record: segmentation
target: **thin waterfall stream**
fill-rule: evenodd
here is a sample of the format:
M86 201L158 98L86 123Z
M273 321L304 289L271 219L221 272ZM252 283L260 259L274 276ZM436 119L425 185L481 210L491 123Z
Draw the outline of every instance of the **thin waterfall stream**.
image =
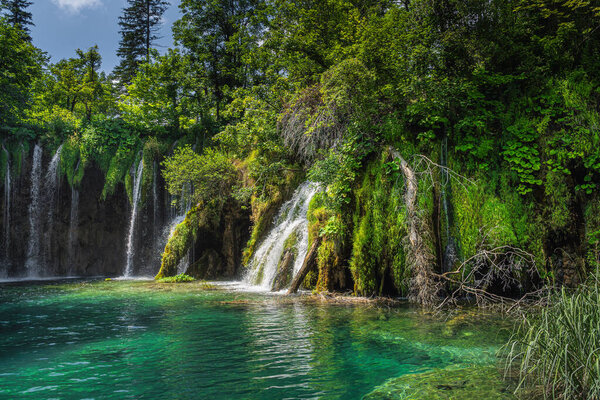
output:
M3 145L3 151L5 152L7 160L4 181L4 198L3 221L3 229L4 247L3 264L7 269L10 257L10 230L11 208L11 198L12 194L11 189L11 169L10 154Z
M133 272L133 258L135 253L134 244L135 227L138 214L138 204L140 199L142 175L143 173L143 160L140 160L137 169L133 182L132 205L132 209L129 226L127 245L127 259L124 277L131 277Z
M274 221L274 225L268 235L257 249L249 265L249 271L244 280L247 284L256 285L266 290L272 290L278 271L278 267L284 253L286 241L295 234L295 249L296 253L293 266L292 277L300 270L308 249L308 223L307 214L310 202L313 197L319 190L317 183L305 182L296 190L291 199L282 205L277 216Z
M77 238L77 233L79 213L78 211L79 207L79 191L75 186L71 186L71 196L70 215L68 237L69 274L73 274L75 267L76 258L75 257L75 246Z
M30 180L30 201L28 210L29 228L29 233L27 251L26 269L28 277L38 277L40 274L40 251L42 227L42 221L40 195L42 183L42 149L40 145L36 143L33 153Z
M44 239L43 248L43 260L44 266L53 260L50 260L53 241L54 228L57 194L59 187L59 165L62 147L64 147L61 144L56 151L49 164L44 179L44 183L43 185L44 191L43 195L45 199L43 205L45 205L47 209L46 214L46 223L45 230L43 234Z

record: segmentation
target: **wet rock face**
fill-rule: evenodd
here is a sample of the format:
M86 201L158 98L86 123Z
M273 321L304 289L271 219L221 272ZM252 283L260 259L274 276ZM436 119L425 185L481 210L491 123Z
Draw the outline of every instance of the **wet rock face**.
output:
M47 188L42 187L40 198L41 240L37 262L41 277L65 276L119 276L123 274L126 261L126 244L131 207L123 184L118 185L113 195L101 201L101 195L105 180L104 174L95 164L86 168L79 192L77 223L71 229L71 197L73 193L64 176L58 179L53 196L49 196ZM20 175L12 174L10 213L10 232L8 253L2 245L0 249L0 277L16 278L29 276L26 266L28 255L28 244L30 232L29 207L31 200L31 180L32 154L23 156ZM156 234L166 222L166 193L162 179L157 179L157 204L155 210L152 192L145 197L136 225L134 275L153 275L158 271L164 243L156 243L160 236ZM52 154L44 151L42 159L42 170L45 175ZM4 225L4 211L0 215L0 224ZM3 245L6 239L2 237Z
M287 287L291 281L293 277L293 269L294 265L295 257L294 249L286 249L283 254L278 267L277 273L273 282L272 291L279 291Z
M250 236L250 215L248 210L243 210L236 204L232 203L225 205L218 228L212 229L200 229L190 255L190 266L186 273L200 279L233 278L240 276L239 266L241 265L242 252Z

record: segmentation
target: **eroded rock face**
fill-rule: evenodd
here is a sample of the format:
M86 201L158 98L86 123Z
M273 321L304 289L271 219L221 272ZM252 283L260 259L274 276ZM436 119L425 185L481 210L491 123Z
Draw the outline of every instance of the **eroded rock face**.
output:
M119 276L123 274L126 261L126 238L131 209L123 183L119 184L113 194L101 201L101 195L105 180L104 173L94 164L86 168L80 188L76 224L70 234L72 198L73 191L64 177L60 177L52 196L47 195L47 190L43 188L40 195L41 234L42 240L37 262L40 277L69 276ZM26 266L30 231L29 206L31 199L31 179L30 175L32 159L31 154L23 156L20 175L12 174L10 218L10 233L8 255L5 249L1 249L0 277L16 278L29 276ZM136 253L133 271L135 275L154 275L160 267L160 256L165 244L157 242L161 235L157 235L167 219L168 205L163 181L159 178L157 182L157 197L147 193L143 198L134 236ZM45 175L52 154L44 152L42 159L42 170ZM4 213L0 213L0 224L4 224ZM158 200L154 208L154 198Z
M218 227L213 229L200 228L190 255L190 265L186 273L199 279L234 278L240 275L239 267L241 263L242 252L250 236L250 215L248 210L244 210L237 204L231 202L225 205Z

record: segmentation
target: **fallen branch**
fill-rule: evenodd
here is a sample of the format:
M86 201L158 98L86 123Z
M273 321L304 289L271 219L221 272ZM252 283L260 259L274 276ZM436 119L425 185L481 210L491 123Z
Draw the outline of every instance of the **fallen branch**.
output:
M302 266L294 278L287 293L288 294L292 294L297 292L301 284L312 267L315 263L318 250L321 241L321 237L316 237L312 245L303 262Z

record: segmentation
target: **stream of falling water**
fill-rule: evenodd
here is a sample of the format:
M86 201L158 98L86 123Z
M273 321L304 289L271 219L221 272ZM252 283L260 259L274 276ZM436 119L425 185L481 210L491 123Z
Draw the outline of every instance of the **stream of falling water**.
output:
M44 191L43 195L45 199L44 205L47 207L45 231L43 235L44 238L43 243L43 262L45 266L51 261L52 255L52 237L54 229L55 212L56 208L57 193L59 186L59 166L61 151L63 146L61 145L57 149L48 166L48 168L44 177L44 183L43 185Z
M79 195L79 190L73 186L71 188L71 196L70 215L68 237L68 255L69 259L68 266L68 271L71 276L76 270L75 261L76 263L75 254L75 245L77 237L78 221Z
M8 261L10 256L9 252L10 246L10 224L11 214L10 210L11 206L11 165L9 152L3 147L3 151L5 152L7 159L4 183L4 198L3 221L4 247L4 255L5 265Z
M3 145L3 150L6 156L6 166L4 182L4 198L3 221L3 239L4 251L2 265L3 269L0 273L0 277L6 277L8 273L10 254L10 222L11 214L10 210L11 204L11 171L10 154Z
M127 259L124 277L132 277L133 259L135 253L134 245L135 227L138 214L138 205L140 197L142 176L143 172L143 161L141 158L133 181L132 206L129 228L127 246Z
M26 271L28 277L38 277L40 274L40 251L42 222L40 198L42 171L42 148L36 143L33 153L30 180L30 202L28 210L29 218L29 233L27 250Z
M297 238L295 247L297 251L294 263L293 276L297 273L301 267L308 249L308 224L307 215L309 204L312 198L319 191L319 187L316 183L304 182L295 192L292 198L281 206L273 227L256 251L249 265L249 272L244 280L248 284L257 285L266 290L271 290L277 273L278 265L285 250L284 246L286 239L295 233Z

